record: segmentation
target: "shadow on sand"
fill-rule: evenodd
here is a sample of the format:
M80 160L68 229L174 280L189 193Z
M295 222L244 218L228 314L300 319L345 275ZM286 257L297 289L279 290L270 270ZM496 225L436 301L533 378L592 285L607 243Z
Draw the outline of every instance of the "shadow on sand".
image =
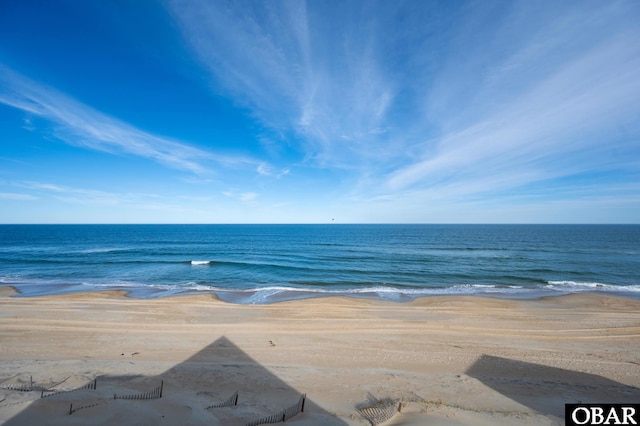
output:
M313 383L306 389L296 390L250 357L225 337L221 337L187 360L156 376L104 375L96 378L96 389L91 389L93 380L85 376L76 379L75 391L52 394L56 390L68 390L74 380L67 380L53 389L39 384L34 376L33 391L3 390L3 393L21 393L14 398L30 398L25 408L4 424L13 426L37 424L60 425L112 424L133 425L245 425L278 413L297 404L300 400L302 392L313 392ZM311 425L347 425L342 420L324 410L307 397L304 404L304 411L286 420L286 424ZM237 405L213 408L231 399L237 390ZM133 397L129 399L114 399L114 394ZM158 397L158 390L162 385L162 398Z
M640 389L611 380L602 376L487 355L483 355L466 371L467 375L474 378L503 395L542 414L564 418L564 405L568 403L636 403L640 400Z

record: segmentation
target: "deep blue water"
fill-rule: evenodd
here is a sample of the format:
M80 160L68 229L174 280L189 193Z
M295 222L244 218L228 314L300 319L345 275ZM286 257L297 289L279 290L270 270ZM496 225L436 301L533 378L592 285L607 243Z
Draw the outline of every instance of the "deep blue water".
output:
M470 294L500 297L525 298L581 292L593 292L640 298L640 225L0 225L0 285L11 285L27 296L110 289L128 290L133 297L155 297L187 293L214 292L223 300L240 303L266 303L281 300L329 295L346 295L404 301L423 296L447 294Z

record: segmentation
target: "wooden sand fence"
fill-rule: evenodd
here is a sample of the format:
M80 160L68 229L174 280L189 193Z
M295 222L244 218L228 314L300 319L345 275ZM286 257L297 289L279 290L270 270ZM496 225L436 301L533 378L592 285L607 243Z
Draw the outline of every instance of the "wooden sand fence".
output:
M34 388L33 379L31 375L29 383L22 384L8 385L0 385L0 388L8 390L23 392L29 392L34 390Z
M69 393L81 390L97 390L97 379L94 379L93 381L81 387L69 390L59 390L61 391L43 389L41 392L41 398L45 398L50 397L55 395Z
M99 405L104 404L107 402L105 400L101 400L93 403L74 408L72 402L70 405L69 412L68 414L70 415L78 411L98 406Z
M401 411L402 402L397 402L390 399L384 399L380 400L376 400L365 406L361 406L358 410L363 417L373 426L383 423L389 420L399 412Z
M206 407L207 411L209 409L227 407L237 406L238 402L238 391L236 391L232 396L225 401L220 403L216 404Z
M114 394L113 399L130 400L149 400L162 398L163 392L163 381L161 381L161 385L149 392L121 395ZM72 402L70 405L68 414L70 415L80 410L91 408L103 404L107 403L107 400L100 400L100 401L74 408ZM71 392L76 390L85 389L96 389L97 384L97 380L95 380L81 388L75 389L71 391L64 391L55 393L46 396L54 395L54 394Z
M119 395L115 394L113 399L130 400L146 400L157 399L162 398L163 390L163 381L161 381L161 385L149 392L124 395Z
M272 424L276 423L285 422L300 413L304 412L304 408L306 399L306 394L303 394L297 403L287 408L276 414L264 417L246 424L246 426L256 426L264 424Z

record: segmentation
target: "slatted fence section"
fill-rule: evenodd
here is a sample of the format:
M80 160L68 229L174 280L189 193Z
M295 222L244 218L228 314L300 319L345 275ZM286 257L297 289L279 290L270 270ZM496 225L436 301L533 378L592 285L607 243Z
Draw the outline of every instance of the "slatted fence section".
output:
M264 424L272 424L276 423L285 422L300 413L304 411L304 407L306 399L306 394L303 394L297 403L287 408L276 414L264 417L260 419L250 422L245 426L256 426Z
M34 401L32 400L23 400L25 401L20 401L9 403L4 403L0 405L0 408L8 407L23 404L31 403ZM1 402L5 401L7 399L0 401Z
M302 394L297 404L295 404L284 410L283 411L283 422L291 418L304 411L304 407L306 399L306 394Z
M5 387L4 383L14 378L19 376L19 374L16 374L6 379L0 380L0 388L4 388Z
M374 426L385 422L389 420L401 410L401 403L388 399L374 401L369 405L358 408L360 414Z
M43 389L41 392L41 398L45 398L50 397L55 395L69 393L81 390L97 390L97 379L93 379L95 380L81 387L69 390L63 390L59 391L51 390L47 390Z
M69 412L68 414L70 415L78 411L86 409L95 407L102 404L106 403L106 401L97 401L97 402L90 404L89 404L74 408L72 402L70 405Z
M156 388L150 392L125 395L119 395L115 394L113 399L132 400L146 400L157 399L162 398L163 390L163 381L161 381L161 385Z
M0 385L0 388L8 390L24 392L29 392L33 390L34 390L33 381L33 379L31 375L29 383L24 384L6 385Z
M232 396L225 401L220 403L209 406L206 409L220 408L225 407L237 406L238 402L238 391L236 391Z

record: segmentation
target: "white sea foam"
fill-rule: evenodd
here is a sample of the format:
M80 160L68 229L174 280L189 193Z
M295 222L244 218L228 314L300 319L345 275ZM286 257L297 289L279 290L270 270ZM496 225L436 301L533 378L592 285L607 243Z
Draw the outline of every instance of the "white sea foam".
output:
M629 285L625 286L619 285L614 285L596 282L586 282L564 281L548 281L547 285L544 287L553 290L567 292L585 292L596 291L620 293L620 292L627 293L631 293L640 292L640 285Z
M213 286L194 281L170 284L153 284L131 281L87 282L78 282L74 284L65 284L49 281L31 284L24 286L14 281L20 290L24 288L26 295L53 294L59 293L62 285L66 291L81 291L87 287L95 289L126 289L131 297L150 298L184 294L192 294L213 293L226 302L244 304L267 304L282 301L318 297L341 296L372 299L380 299L398 302L406 302L422 297L445 295L471 295L513 298L531 298L585 292L593 292L615 294L640 295L640 285L617 286L594 282L550 281L544 285L529 287L513 285L463 284L447 287L418 288L414 287L396 287L384 285L340 288L333 287L276 285L261 287L239 288ZM15 277L0 276L0 283L9 278Z
M507 296L522 296L533 295L532 290L519 286L503 286L479 284L466 284L451 287L425 288L408 288L385 286L376 286L340 289L340 288L303 287L271 286L256 288L237 289L227 288L207 287L207 291L216 293L222 300L245 304L261 304L279 301L309 297L340 296L381 299L396 301L408 301L421 297L440 295L475 295L490 294L494 296L503 294Z
M447 287L425 288L402 288L382 286L341 289L333 289L305 287L272 286L261 288L246 289L208 288L222 299L229 302L245 304L263 304L286 300L310 297L339 296L379 299L402 302L409 301L422 297L445 295L470 295L513 298L535 298L544 296L582 292L629 293L640 293L640 285L621 286L605 285L598 283L564 283L537 287L533 287L478 284L466 284Z
M130 250L129 248L107 247L104 247L100 248L95 248L79 250L77 253L89 254L98 253L107 253L119 251L125 251Z
M193 260L191 261L191 265L197 265L201 266L203 265L207 265L211 264L211 261Z

